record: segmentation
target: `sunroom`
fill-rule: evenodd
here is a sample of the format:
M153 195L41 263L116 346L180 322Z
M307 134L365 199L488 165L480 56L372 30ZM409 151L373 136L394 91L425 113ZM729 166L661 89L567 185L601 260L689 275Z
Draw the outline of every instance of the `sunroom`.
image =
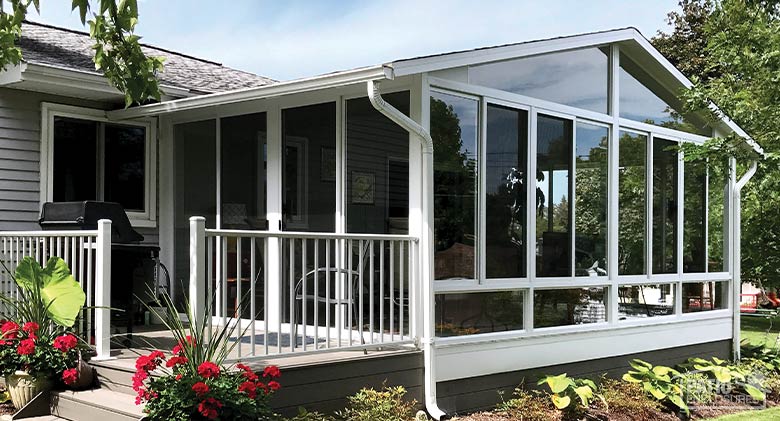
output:
M735 202L739 184L734 163L685 162L677 146L734 131L748 137L729 120L709 125L699 115L683 113L677 95L689 82L633 28L398 61L301 80L108 112L102 117L109 125L144 124L159 137L147 136L144 196L152 210L132 221L159 238L161 261L170 271L170 281L157 285L181 300L187 296L199 318L216 323L238 322L247 332L237 336L237 358L394 346L425 349L425 403L436 408L436 382L445 408L466 409L460 395L480 395L463 379L701 344L715 344L728 352L739 331L733 303L737 292ZM70 111L61 116L54 106L48 118L90 119ZM501 379L480 382L485 391Z

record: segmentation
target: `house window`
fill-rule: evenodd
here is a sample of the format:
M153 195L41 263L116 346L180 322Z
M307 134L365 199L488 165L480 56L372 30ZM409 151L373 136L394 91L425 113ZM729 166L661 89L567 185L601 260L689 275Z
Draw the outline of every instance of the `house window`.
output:
M618 228L618 270L620 275L634 275L646 273L645 258L646 252L645 248L647 211L646 206L647 177L646 170L647 159L646 155L648 139L647 135L621 130L619 144Z
M682 283L682 312L687 313L716 310L727 308L729 288L729 282L725 281L719 281L715 282L704 282Z
M495 291L487 292L456 294L446 294L436 295L435 320L435 327L437 336L444 337L517 330L523 330L523 303L524 293L520 291Z
M578 122L576 127L575 196L575 276L607 276L607 222L608 200L608 158L609 128L593 124Z
M653 189L652 218L653 222L652 273L657 274L677 273L677 227L678 155L675 149L678 143L658 138L653 138Z
M618 290L618 320L624 320L641 319L645 318L669 315L675 314L675 292L676 286L673 284L650 284L648 285L621 285Z
M42 174L42 200L57 202L94 200L120 203L123 207L135 226L153 226L155 218L154 192L155 178L155 154L151 124L147 122L115 123L106 121L102 116L102 111L91 110L50 104L44 104L47 126L43 131L47 133L42 142L42 155L47 158L42 160L46 165Z
M607 289L603 286L593 288L581 288L538 290L534 290L534 328L539 328L597 323L606 322L606 301Z
M685 194L683 203L684 209L683 240L683 272L688 273L698 273L705 272L706 266L706 236L705 232L706 222L707 178L707 167L705 162L686 162L684 168L684 189Z

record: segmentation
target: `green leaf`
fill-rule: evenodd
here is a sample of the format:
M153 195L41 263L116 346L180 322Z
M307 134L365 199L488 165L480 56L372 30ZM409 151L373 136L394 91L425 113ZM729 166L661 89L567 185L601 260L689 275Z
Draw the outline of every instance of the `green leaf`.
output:
M766 397L765 393L763 391L756 387L750 384L744 384L743 386L746 392L754 399L758 401L764 401Z
M556 408L560 409L561 410L566 408L570 405L571 401L571 397L565 396L551 395L551 397L552 401Z
M572 383L565 373L557 376L547 376L545 380L549 387L552 393L558 394L562 392L568 388Z
M669 401L676 406L681 409L687 414L689 413L689 410L687 405L680 396L676 395L669 395L668 398Z
M638 371L642 372L649 371L652 367L652 365L642 360L638 359L634 359L629 363L631 367Z
M581 386L574 389L575 392L580 399L581 402L584 407L588 406L589 402L593 397L593 390L588 386Z
M16 280L19 286L32 293L32 297L39 296L49 315L55 323L68 327L72 327L86 299L83 289L73 277L65 261L57 257L50 258L45 269L40 266L32 257L25 257L16 269Z
M638 379L633 376L631 372L630 372L628 373L627 373L622 376L622 380L632 383L640 383L643 381L640 379Z

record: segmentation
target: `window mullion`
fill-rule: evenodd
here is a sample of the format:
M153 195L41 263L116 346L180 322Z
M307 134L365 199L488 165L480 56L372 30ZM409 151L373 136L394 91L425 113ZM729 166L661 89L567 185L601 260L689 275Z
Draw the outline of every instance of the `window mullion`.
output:
M98 144L96 150L97 169L98 175L97 179L98 181L97 186L96 199L99 201L104 201L105 197L105 176L106 164L105 166L106 159L105 152L106 148L105 141L106 141L105 134L105 123L97 123L96 128L98 132Z
M478 121L479 133L477 141L477 151L478 155L477 170L477 195L478 200L476 216L477 231L477 246L475 255L477 271L477 281L481 284L485 284L486 274L486 261L485 257L487 244L486 239L486 211L487 207L486 192L486 171L487 157L486 153L487 131L487 101L481 97L480 106L480 111L478 115Z

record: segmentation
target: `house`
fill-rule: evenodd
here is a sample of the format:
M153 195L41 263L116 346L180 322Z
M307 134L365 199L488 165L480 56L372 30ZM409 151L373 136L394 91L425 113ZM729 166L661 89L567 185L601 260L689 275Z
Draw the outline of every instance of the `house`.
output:
M111 286L106 226L77 234L40 232L36 222L43 202L98 200L119 202L146 242L157 244L171 280L162 284L176 298L188 297L199 320L243 325L236 357L255 362L299 354L307 361L293 364L301 380L316 363L320 379L296 390L301 401L282 405L334 403L342 390L328 376L351 371L350 387L386 379L407 385L435 417L490 406L500 398L495 390L508 390L541 374L621 372L632 357L674 363L693 355L739 353L739 189L750 179L756 166L738 178L734 166L684 162L675 146L685 142L702 143L711 136L738 133L757 154L763 153L738 126L726 118L714 124L683 110L676 93L690 84L636 29L629 28L408 59L282 83L151 46L145 51L166 56L163 102L123 109L120 95L92 70L86 34L28 22L22 45L27 62L0 74L0 251L11 264L17 254L80 254L86 241L98 265L93 275L82 255L71 258L93 304L107 303ZM99 357L110 357L112 324L107 310L96 309L91 316Z

